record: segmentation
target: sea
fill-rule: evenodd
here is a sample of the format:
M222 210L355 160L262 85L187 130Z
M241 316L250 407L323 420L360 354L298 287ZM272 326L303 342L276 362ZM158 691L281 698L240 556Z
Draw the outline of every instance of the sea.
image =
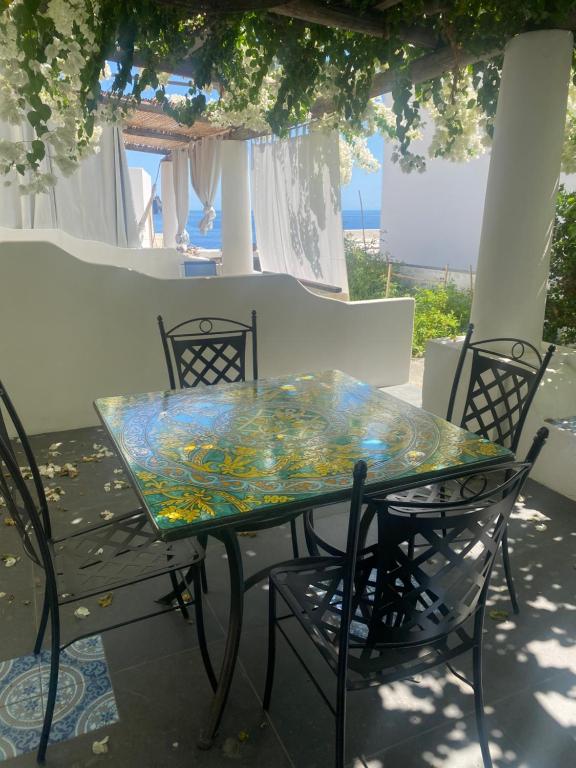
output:
M221 212L217 210L213 229L206 234L202 234L198 228L198 224L202 217L202 211L190 211L186 227L189 235L191 244L209 249L221 249ZM380 229L380 210L366 210L362 213L358 210L343 210L342 215L343 230L373 229ZM162 233L162 215L158 212L154 217L154 228L157 233ZM252 221L253 242L256 242L254 221Z

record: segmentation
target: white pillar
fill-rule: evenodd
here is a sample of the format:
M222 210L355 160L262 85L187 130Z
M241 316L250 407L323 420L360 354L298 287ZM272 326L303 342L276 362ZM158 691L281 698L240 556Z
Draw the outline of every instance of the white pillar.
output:
M177 224L173 178L172 161L168 159L161 160L161 170L160 174L161 182L162 215L163 225L163 247L172 248L176 248L176 242L175 238L177 230Z
M560 30L528 32L511 40L506 46L487 187L472 314L472 319L476 326L475 337L479 339L500 336L518 337L537 343L541 343L555 202L559 177L573 45L572 33Z
M222 274L227 275L249 274L253 272L253 257L250 195L248 165L248 147L246 141L224 140L222 144L222 175L221 179L222 221Z

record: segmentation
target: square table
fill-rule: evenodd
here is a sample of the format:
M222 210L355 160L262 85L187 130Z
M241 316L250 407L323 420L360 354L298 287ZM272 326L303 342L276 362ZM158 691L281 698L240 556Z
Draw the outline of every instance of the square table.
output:
M217 691L200 745L209 746L219 724L233 675L241 631L244 586L241 557L235 531L275 526L309 509L350 498L353 468L359 458L368 462L366 493L413 487L463 469L479 468L514 459L512 452L338 371L328 371L210 387L102 398L94 404L158 536L166 541L189 536L210 534L219 537L226 546L231 583L230 620L225 655Z

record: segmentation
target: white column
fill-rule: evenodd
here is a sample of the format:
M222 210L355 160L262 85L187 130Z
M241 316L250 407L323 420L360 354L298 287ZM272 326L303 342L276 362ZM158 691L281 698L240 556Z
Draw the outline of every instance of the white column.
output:
M177 230L177 223L173 179L172 160L166 159L161 162L161 169L160 173L161 183L162 214L163 226L163 247L170 248L176 248L176 242L175 238Z
M246 141L224 140L222 144L222 175L221 179L222 221L222 274L227 275L249 274L253 272L253 257L250 195L248 165L248 147Z
M573 44L572 32L559 30L528 32L511 40L506 47L487 187L472 314L472 319L476 326L475 337L479 339L500 336L517 337L541 343L555 202L559 176Z

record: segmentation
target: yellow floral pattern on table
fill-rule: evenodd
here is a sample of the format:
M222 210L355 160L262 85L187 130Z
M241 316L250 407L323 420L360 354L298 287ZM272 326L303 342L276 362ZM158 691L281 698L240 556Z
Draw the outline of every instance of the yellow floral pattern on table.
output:
M99 399L95 405L132 476L134 484L163 538L186 535L234 516L244 516L252 512L277 514L291 508L317 505L348 496L354 463L362 457L369 465L367 487L387 488L400 480L430 476L452 467L509 459L513 456L505 449L337 371L202 388Z

